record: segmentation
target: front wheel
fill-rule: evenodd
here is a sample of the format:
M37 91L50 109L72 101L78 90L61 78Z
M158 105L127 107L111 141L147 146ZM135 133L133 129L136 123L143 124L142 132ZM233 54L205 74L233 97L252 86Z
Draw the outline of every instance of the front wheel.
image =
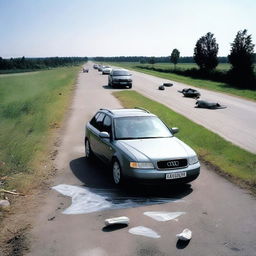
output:
M86 159L91 160L93 157L93 153L91 149L90 144L88 139L85 139L85 155Z
M112 170L113 180L116 185L120 185L123 181L122 173L120 163L119 164L118 160L114 160L112 166Z

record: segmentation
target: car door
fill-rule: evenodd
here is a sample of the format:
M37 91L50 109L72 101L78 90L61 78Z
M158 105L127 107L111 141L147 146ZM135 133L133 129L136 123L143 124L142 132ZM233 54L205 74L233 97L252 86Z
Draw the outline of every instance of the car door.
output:
M90 133L91 131L90 138L90 145L92 150L96 155L100 155L101 141L101 137L100 139L99 134L102 130L103 118L104 120L105 114L101 112L100 112L95 115L95 118L92 119L91 124L92 125L91 128Z
M99 153L103 161L108 162L112 159L113 152L112 143L112 119L110 116L106 115L105 115L102 125L101 131L108 132L110 136L110 138L100 138Z

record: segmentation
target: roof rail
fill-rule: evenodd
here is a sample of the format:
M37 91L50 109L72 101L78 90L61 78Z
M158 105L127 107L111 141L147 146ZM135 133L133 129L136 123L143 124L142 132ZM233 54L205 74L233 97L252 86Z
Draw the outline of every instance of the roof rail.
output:
M144 111L148 113L149 113L151 112L146 109L139 107L135 107L135 109L139 109Z
M100 110L104 110L109 112L109 113L113 114L113 112L111 110L103 108L100 108Z

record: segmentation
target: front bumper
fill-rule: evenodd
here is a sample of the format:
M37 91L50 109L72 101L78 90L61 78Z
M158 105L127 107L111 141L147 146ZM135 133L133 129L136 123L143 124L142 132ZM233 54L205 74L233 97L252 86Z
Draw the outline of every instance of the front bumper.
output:
M128 86L132 85L132 81L112 81L112 84L115 85L124 86Z
M196 163L185 168L168 170L147 169L142 169L128 168L124 171L124 175L128 178L135 179L139 181L139 182L152 183L187 183L195 179L199 176L200 172L200 164ZM186 177L182 178L172 179L166 179L166 174L174 173L178 173L181 172L186 172Z

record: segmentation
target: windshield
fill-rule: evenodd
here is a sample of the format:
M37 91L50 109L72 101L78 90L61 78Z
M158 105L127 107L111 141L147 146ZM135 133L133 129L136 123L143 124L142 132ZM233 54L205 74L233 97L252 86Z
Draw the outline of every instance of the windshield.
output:
M120 70L121 71L113 71L113 76L130 76L129 72L128 71L124 71Z
M137 117L127 117L117 118L114 120L114 124L115 134L116 139L139 139L167 137L171 137L172 135L170 131L165 125L159 118L150 116L145 117L141 117L135 116Z

